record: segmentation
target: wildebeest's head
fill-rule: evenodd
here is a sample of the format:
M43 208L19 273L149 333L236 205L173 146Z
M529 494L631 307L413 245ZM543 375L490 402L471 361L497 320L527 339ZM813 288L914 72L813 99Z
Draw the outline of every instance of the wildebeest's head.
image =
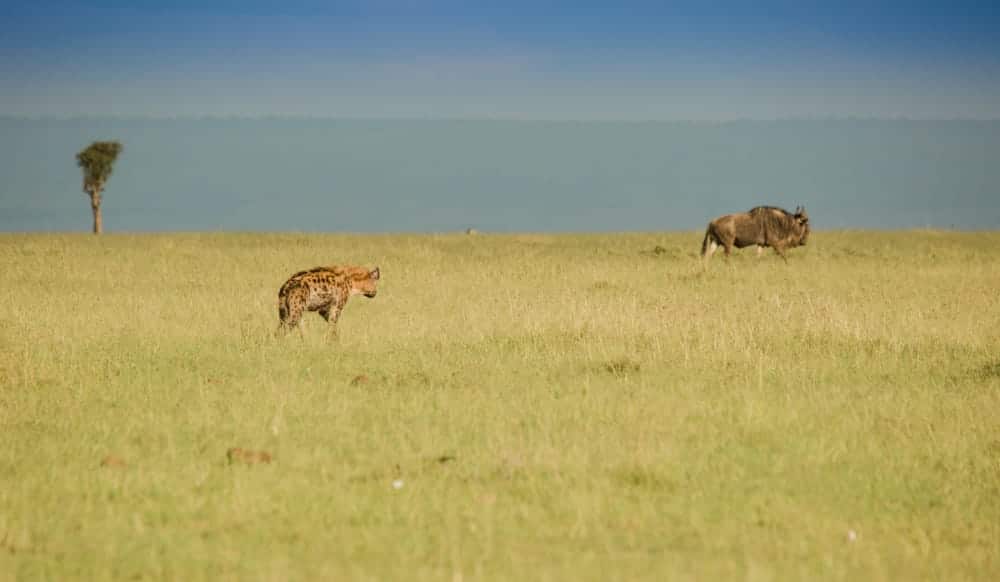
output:
M801 230L801 234L799 240L799 245L805 245L807 241L810 231L809 217L804 207L805 206L798 206L793 217L796 224Z

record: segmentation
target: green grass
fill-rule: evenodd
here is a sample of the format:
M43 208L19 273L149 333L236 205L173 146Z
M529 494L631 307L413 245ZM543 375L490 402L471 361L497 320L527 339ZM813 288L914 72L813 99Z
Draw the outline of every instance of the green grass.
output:
M819 231L784 263L770 252L758 261L751 251L701 267L696 255L702 234L361 236L222 234L218 235L0 235L0 579L371 580L993 580L1000 569L1000 233ZM277 288L295 270L330 263L379 264L383 277L377 299L352 298L331 341L315 313L305 317L302 337L275 338ZM229 466L225 451L235 446L271 452L276 460L268 465ZM126 467L101 467L107 454L125 460Z

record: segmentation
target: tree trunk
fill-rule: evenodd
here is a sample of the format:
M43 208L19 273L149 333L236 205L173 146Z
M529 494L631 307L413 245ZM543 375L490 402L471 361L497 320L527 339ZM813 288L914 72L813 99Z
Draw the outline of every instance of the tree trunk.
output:
M99 192L94 191L90 193L93 218L93 233L96 235L101 234L103 230L102 218L100 205L101 201Z

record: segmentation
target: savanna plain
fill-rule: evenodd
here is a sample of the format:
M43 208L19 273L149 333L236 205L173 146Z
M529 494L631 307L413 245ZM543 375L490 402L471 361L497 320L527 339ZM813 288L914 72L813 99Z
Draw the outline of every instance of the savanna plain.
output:
M785 262L770 252L758 259L750 249L703 266L697 256L703 232L575 235L31 234L0 237L0 579L376 580L996 580L1000 569L1000 232L892 231L818 231ZM330 263L381 267L378 297L350 299L334 337L318 315L306 315L301 333L277 338L276 290L292 272ZM270 463L229 462L231 447L268 452Z

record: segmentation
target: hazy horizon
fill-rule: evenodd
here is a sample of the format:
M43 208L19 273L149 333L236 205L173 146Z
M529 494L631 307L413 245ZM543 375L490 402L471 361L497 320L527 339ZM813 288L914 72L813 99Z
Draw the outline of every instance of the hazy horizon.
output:
M73 155L95 139L119 139L126 146L104 195L104 219L107 232L180 231L421 232L453 232L471 228L495 232L588 232L696 230L714 216L763 204L807 207L816 228L1000 228L1000 121L895 121L889 120L674 122L408 120L218 119L156 120L85 119L67 120L6 120L0 125L0 231L88 231L91 214Z
M481 116L352 116L267 113L269 114L186 114L181 115L75 114L62 115L52 114L0 114L0 121L54 121L58 122L77 121L273 121L324 121L328 122L349 121L447 122L452 121L570 124L574 123L589 124L667 124L714 125L748 123L799 122L912 122L930 123L941 122L983 122L988 123L1000 121L1000 115L993 117L926 117L837 115L793 116L767 118L761 117L741 117L710 119L623 119L610 117L606 118L556 118L534 117L516 118Z

